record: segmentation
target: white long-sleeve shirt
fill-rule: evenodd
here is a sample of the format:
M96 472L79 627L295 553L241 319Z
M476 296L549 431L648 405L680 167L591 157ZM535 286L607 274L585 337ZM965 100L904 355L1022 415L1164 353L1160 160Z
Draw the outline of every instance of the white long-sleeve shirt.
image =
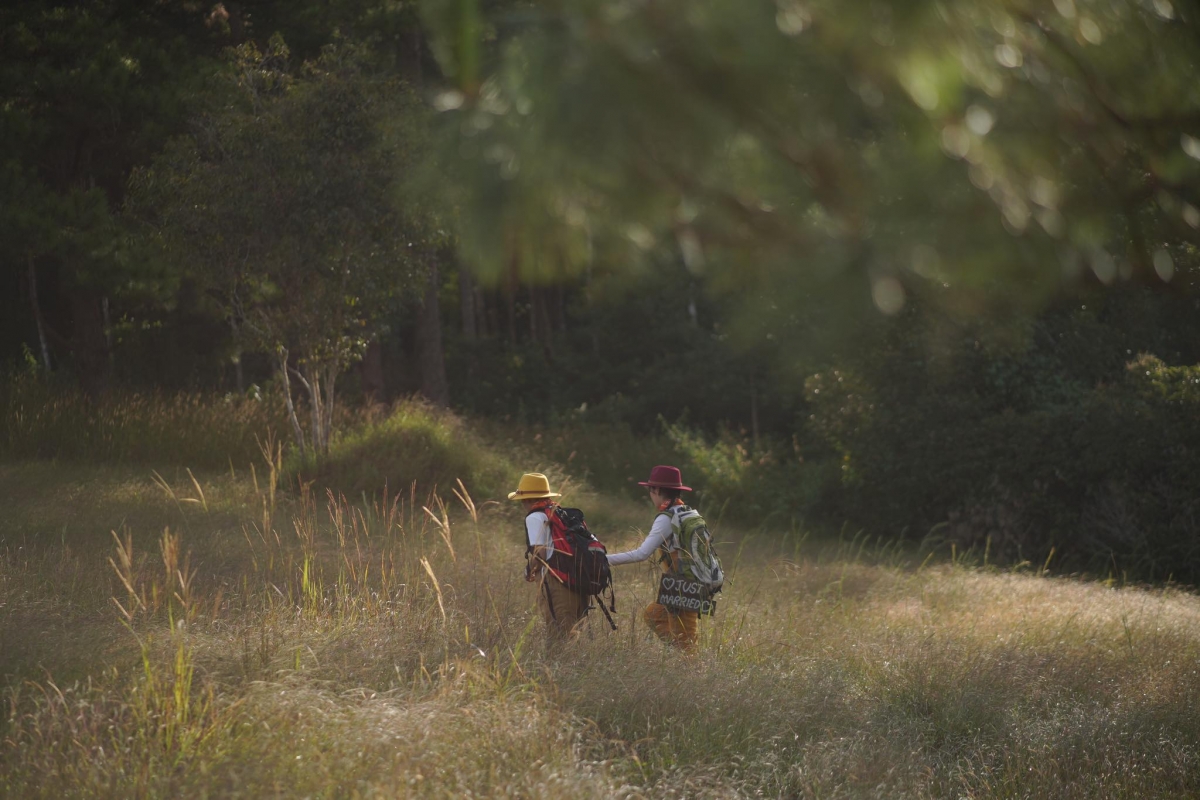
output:
M657 549L670 539L672 532L672 516L668 514L659 514L655 519L650 530L642 544L634 550L608 555L607 560L610 565L619 565L644 561L652 556Z
M529 513L526 518L527 542L532 547L545 547L545 556L547 560L554 552L553 538L549 521L545 512L540 510Z

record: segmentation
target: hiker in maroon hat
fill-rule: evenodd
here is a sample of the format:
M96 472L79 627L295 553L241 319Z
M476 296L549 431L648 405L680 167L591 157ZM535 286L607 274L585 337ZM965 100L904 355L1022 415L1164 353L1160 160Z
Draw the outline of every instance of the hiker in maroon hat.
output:
M607 556L609 564L614 566L645 561L657 552L665 576L677 576L691 583L703 583L709 595L719 590L723 576L711 546L711 539L700 515L682 502L681 493L692 489L682 483L680 470L675 466L661 465L652 469L648 480L638 484L648 488L650 499L658 511L647 537L637 549ZM654 601L644 609L643 617L647 624L663 641L685 650L693 650L697 642L700 611ZM691 557L694 537L699 558ZM701 574L703 578L695 578L692 573Z

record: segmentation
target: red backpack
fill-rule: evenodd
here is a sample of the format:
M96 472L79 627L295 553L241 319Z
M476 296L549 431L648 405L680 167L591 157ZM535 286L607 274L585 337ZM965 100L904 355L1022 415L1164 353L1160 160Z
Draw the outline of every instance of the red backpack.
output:
M544 508L535 510L544 512L550 524L553 552L546 562L549 571L570 589L589 598L595 596L599 598L598 605L615 631L616 627L608 610L615 612L615 596L606 548L589 530L580 509L563 507L551 503ZM609 608L606 609L602 594L606 588L610 592ZM527 559L532 551L531 545L527 550Z

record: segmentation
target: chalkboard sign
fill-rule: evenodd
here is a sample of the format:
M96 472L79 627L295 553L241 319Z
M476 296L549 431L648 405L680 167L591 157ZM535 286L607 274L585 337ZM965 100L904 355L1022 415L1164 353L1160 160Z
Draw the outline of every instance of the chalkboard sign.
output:
M695 611L702 615L715 615L716 601L710 594L708 587L704 584L681 577L664 574L660 581L657 602L671 609L682 611Z

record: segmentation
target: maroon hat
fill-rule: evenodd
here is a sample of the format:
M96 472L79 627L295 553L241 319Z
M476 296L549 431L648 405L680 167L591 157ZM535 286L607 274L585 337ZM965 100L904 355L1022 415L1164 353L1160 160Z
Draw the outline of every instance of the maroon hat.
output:
M682 485L680 471L677 467L664 465L660 465L653 468L647 481L637 483L641 486L676 489L683 491L692 491L690 487Z

